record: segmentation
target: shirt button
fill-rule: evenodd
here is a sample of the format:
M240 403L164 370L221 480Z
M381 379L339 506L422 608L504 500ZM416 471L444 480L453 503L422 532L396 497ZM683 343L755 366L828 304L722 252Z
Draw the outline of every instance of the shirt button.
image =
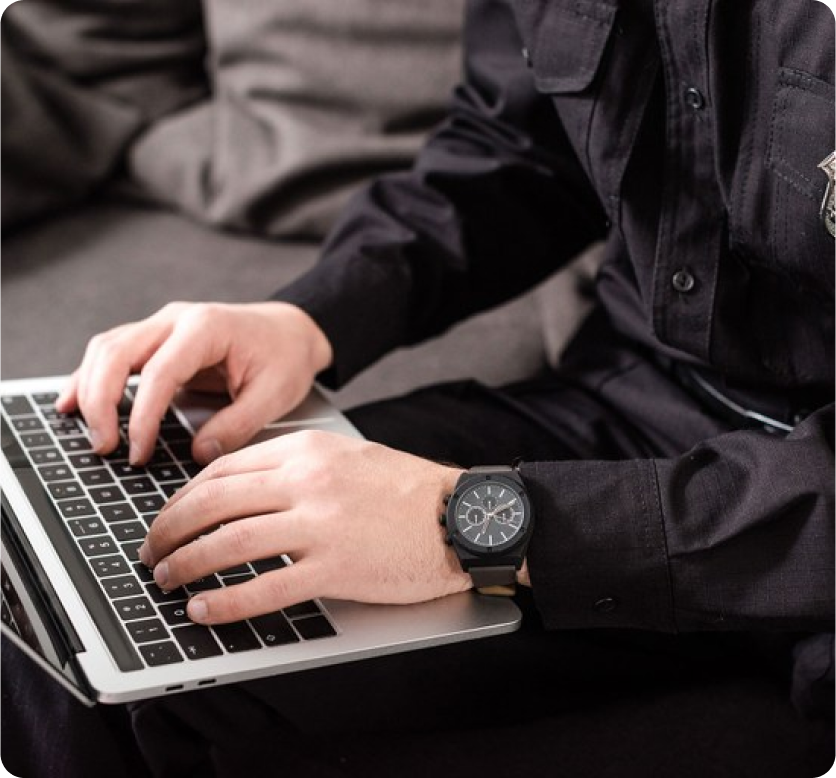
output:
M705 106L705 99L700 90L694 87L690 87L685 92L684 98L686 105L696 111L702 110Z
M618 606L618 602L616 598L612 597L605 597L595 602L593 607L596 612L601 613L610 613L616 610Z
M693 275L686 270L682 269L675 272L672 278L672 286L677 292L684 293L689 293L694 289L695 283L695 279Z

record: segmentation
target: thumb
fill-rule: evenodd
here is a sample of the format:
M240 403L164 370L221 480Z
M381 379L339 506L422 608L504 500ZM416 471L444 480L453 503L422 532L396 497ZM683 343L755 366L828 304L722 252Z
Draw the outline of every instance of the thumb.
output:
M268 423L274 420L289 408L277 403L281 393L272 381L263 380L245 385L232 403L221 410L209 419L196 435L193 445L193 452L197 461L206 464L227 453L237 450L247 443Z

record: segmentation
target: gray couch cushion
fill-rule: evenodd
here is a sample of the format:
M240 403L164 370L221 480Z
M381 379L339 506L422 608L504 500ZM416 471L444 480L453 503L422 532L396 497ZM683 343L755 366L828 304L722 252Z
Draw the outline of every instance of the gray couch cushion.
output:
M459 78L459 35L464 0L399 0L393 3L364 0L205 0L208 59L213 86L212 98L154 123L133 147L128 161L133 178L159 202L179 208L206 223L272 236L322 237L352 191L372 174L409 166L427 131L444 115L450 90Z

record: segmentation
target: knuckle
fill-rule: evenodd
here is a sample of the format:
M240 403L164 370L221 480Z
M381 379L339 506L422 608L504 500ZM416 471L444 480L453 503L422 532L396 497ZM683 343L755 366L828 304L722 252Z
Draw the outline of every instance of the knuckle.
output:
M223 526L223 540L235 557L245 560L249 559L255 546L256 534L248 521L240 520Z

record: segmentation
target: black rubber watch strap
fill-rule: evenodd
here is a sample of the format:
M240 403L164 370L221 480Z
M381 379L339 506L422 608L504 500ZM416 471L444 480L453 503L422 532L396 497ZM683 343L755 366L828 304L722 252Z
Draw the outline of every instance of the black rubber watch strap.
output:
M501 566L470 566L468 571L472 578L474 585L477 589L481 589L485 587L512 585L516 582L516 568L512 565L505 565Z

